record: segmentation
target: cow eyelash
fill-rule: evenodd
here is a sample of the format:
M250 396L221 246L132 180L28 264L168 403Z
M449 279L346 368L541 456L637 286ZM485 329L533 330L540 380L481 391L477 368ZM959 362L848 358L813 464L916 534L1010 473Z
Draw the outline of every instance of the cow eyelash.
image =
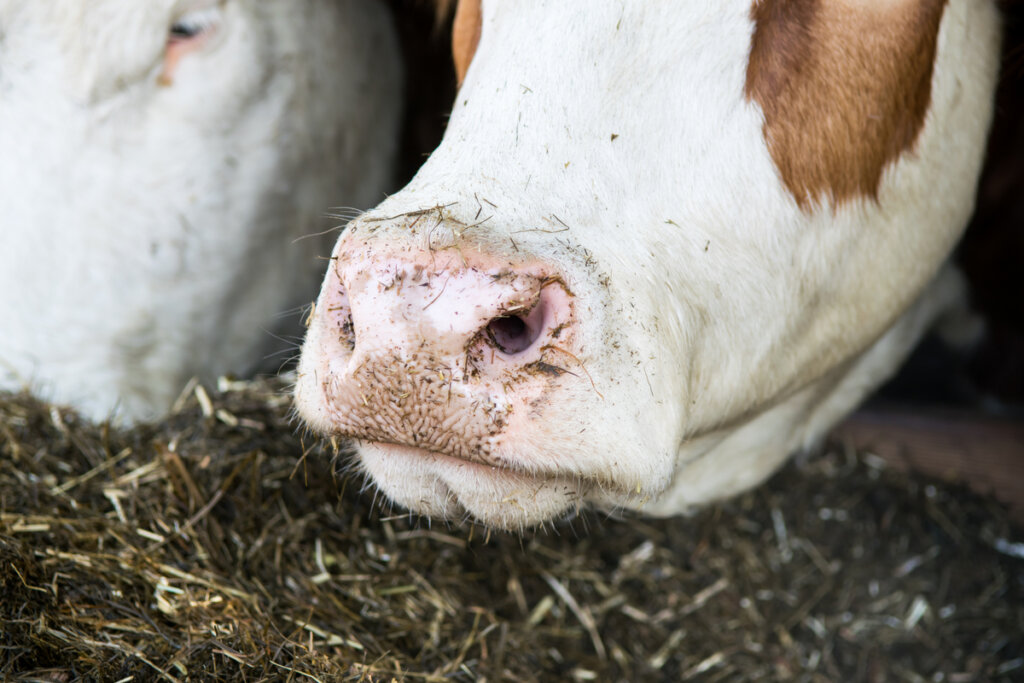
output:
M195 38L209 31L217 25L220 12L215 8L209 8L188 13L174 22L170 29L170 38L176 40L187 40Z

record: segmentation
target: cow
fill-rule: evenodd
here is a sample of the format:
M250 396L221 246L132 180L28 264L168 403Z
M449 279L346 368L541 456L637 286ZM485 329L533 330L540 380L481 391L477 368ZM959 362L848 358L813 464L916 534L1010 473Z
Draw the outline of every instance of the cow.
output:
M963 280L947 259L971 214L997 79L1000 30L996 3L980 0L730 0L577 3L547 0L459 0L452 45L461 85L443 141L405 188L348 225L335 246L302 350L295 391L298 413L315 432L354 439L359 466L394 503L439 519L471 518L498 528L521 530L571 513L585 505L669 516L739 493L763 481L793 453L814 444L892 372L929 327L963 311Z
M399 49L390 11L375 0L47 0L41 2L0 1L0 389L30 388L42 397L77 408L85 417L130 423L163 416L191 376L207 381L223 374L241 374L268 363L267 356L281 345L272 335L302 332L298 313L288 325L281 314L313 298L334 236L315 236L331 226L323 217L331 204L364 209L379 201L390 186L401 106Z

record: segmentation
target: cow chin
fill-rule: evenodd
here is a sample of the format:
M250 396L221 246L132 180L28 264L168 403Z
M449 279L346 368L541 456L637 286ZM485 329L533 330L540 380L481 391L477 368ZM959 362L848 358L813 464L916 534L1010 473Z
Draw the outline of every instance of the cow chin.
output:
M416 513L438 519L459 521L469 517L488 526L511 531L521 531L563 516L580 508L589 486L583 479L560 476L537 475L486 465L406 446L365 441L359 443L357 451L363 469L390 500Z

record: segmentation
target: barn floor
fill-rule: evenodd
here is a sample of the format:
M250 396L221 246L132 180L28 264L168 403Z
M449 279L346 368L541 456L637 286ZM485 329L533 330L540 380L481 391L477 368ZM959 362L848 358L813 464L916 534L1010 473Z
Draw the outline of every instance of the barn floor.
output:
M335 473L344 460L294 430L281 384L260 382L189 392L168 422L125 432L82 424L71 415L18 396L0 401L0 678L16 681L220 681L224 680L417 681L661 681L1024 681L1024 530L1013 527L1003 507L956 485L916 478L885 468L877 457L833 449L791 465L758 491L683 520L614 520L592 513L524 538L413 519L379 507L358 477Z

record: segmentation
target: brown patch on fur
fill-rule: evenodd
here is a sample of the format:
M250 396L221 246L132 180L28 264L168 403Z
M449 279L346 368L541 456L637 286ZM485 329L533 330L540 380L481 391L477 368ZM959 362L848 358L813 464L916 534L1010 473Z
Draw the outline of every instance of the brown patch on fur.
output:
M853 0L758 0L751 9L755 26L747 72L745 96L761 105L765 118L763 131L771 154L786 186L802 209L807 210L816 199L837 204L860 196L876 198L884 167L913 147L930 106L931 82L939 27L946 0L900 0L872 2Z
M461 85L477 48L481 33L481 0L459 0L454 19L452 35L452 51L458 84Z

